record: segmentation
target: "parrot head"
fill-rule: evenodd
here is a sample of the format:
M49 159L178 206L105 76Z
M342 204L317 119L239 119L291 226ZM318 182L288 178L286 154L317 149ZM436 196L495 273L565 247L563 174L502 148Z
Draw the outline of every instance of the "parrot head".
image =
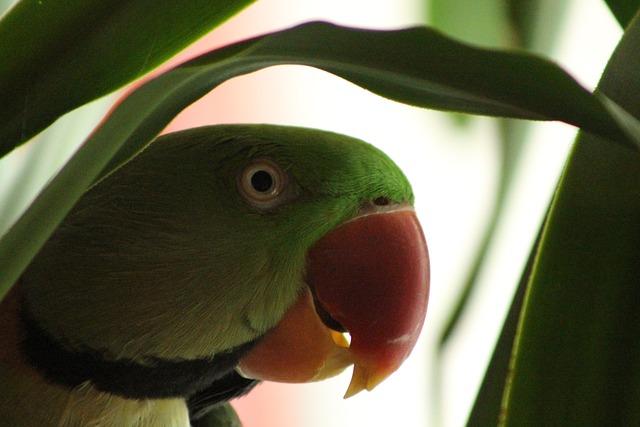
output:
M88 190L20 279L19 290L27 322L61 354L60 359L81 355L101 372L114 365L134 378L140 373L179 364L182 373L187 365L202 361L214 372L209 382L233 372L252 379L291 382L308 382L330 377L354 364L354 374L346 396L374 387L399 367L413 349L425 318L429 288L429 263L426 242L413 208L413 193L405 176L388 157L370 145L353 138L317 130L265 125L229 125L198 128L159 137L138 155ZM189 395L209 385L201 380L175 384L165 391L117 389L113 392L135 397ZM172 381L162 380L152 386L161 388ZM86 378L99 384L89 371Z

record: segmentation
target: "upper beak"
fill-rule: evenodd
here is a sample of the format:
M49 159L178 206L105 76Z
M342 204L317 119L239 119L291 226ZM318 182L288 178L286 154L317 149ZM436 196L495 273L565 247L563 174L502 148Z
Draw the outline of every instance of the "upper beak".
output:
M419 336L426 314L429 290L429 258L425 239L413 208L403 205L397 205L374 210L368 209L359 216L333 229L312 248L308 256L306 279L314 300L305 291L296 304L241 362L238 368L241 373L252 378L291 382L304 382L322 379L337 374L350 364L354 364L353 376L345 397L350 397L364 389L371 390L398 369L411 352ZM350 345L338 332L347 331L351 337Z

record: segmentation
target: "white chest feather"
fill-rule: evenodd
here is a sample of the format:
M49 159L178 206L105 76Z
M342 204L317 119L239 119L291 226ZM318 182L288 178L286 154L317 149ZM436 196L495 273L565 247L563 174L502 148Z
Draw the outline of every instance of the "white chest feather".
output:
M183 399L130 400L97 391L89 384L83 384L69 394L65 407L62 412L59 424L60 427L98 426L103 427L186 427L190 425L187 407Z
M66 389L37 381L31 382L34 378L29 375L15 384L6 400L0 404L0 425L11 425L16 427L37 425L43 427L189 427L190 423L185 401L180 399L131 400L101 392L86 383L71 391Z

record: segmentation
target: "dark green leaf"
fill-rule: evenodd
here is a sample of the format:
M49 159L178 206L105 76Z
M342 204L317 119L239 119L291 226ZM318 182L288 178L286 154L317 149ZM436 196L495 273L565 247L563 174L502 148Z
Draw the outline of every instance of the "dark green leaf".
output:
M561 120L610 137L619 138L619 132L598 103L568 75L551 62L523 53L509 53L477 49L455 42L425 28L383 33L347 30L326 32L319 38L330 43L322 47L311 38L319 31L311 27L305 29L257 39L226 50L243 49L242 54L272 56L264 66L296 61L337 73L384 96L419 106L477 114L545 120ZM52 41L44 43L49 32L26 33L16 30L34 2L22 2L0 22L0 39L6 42L1 46L47 46L45 52L35 47L26 52L16 49L5 52L0 48L0 82L11 82L0 84L0 99L11 99L0 106L0 153L5 153L17 143L42 129L61 114L120 85L166 57L165 43L175 49L183 39L170 38L163 44L153 36L141 37L134 45L144 46L140 55L131 55L125 36L137 37L138 33L132 30L121 33L119 27L136 28L126 16L146 10L139 1L129 3L103 23L101 10L95 6L78 7L75 14L53 29ZM56 36L55 32L75 23L74 19L84 22L76 34ZM56 22L56 11L44 16L31 11L38 26L48 27L44 22ZM100 25L105 27L94 36L88 29ZM152 14L148 18L150 23L164 22ZM199 11L198 3L190 2L192 13ZM168 13L171 23L179 22L174 14ZM278 61L276 49L281 49L283 59ZM55 52L55 59L47 57L47 52ZM26 74L23 69L38 70ZM109 49L103 45L122 47Z
M606 4L614 15L617 20L622 28L624 28L630 23L632 19L636 14L640 6L640 0L605 0Z
M420 107L485 115L544 120L560 120L613 139L625 138L598 100L594 97L558 66L547 60L522 52L506 52L474 48L454 41L431 29L420 27L397 31L373 31L349 29L322 23L311 23L288 31L250 40L210 54L193 63L198 66L222 60L235 62L235 68L244 68L247 72L267 66L289 63L314 66L340 76L383 96Z
M517 288L502 329L495 348L491 358L467 423L467 427L493 427L499 424L502 401L509 371L509 366L520 317L533 266L538 251L542 230L541 226L535 245L532 250Z
M504 409L506 426L572 425L607 426L640 425L640 320L640 226L640 154L635 150L612 145L593 135L580 133L554 201L534 270L515 350L508 397ZM635 19L629 26L603 74L599 90L631 115L640 117L640 94L636 89L640 84L640 23Z
M601 100L601 101L611 116L618 124L628 137L629 141L634 142L639 149L640 147L640 121L619 105L606 96L601 93L596 94Z
M310 23L284 31L252 39L209 53L167 72L143 85L124 100L23 216L0 241L0 255L4 268L0 277L0 294L4 294L90 183L110 172L140 150L184 108L230 78L274 65L293 63L313 66L339 75L381 95L418 106L535 119L562 120L614 138L625 138L600 102L557 66L545 60L530 55L476 49L454 42L428 28L415 28L399 31L379 31L357 30L324 23Z
M0 156L47 127L64 113L112 91L151 70L212 28L254 0L192 0L187 2L135 0L86 1L82 0L21 0L0 21L0 147Z

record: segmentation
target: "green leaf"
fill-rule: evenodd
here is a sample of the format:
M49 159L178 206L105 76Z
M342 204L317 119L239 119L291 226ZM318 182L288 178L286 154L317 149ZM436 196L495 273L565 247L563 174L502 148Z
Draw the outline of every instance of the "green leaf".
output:
M503 407L504 426L572 425L640 425L640 320L640 227L640 154L635 150L615 146L593 135L580 133L560 184L544 234L527 297L512 362L511 381ZM640 94L636 89L640 84L640 23L633 19L603 74L598 90L634 117L640 117Z
M605 0L606 4L614 15L617 20L622 28L624 28L630 23L632 19L635 15L640 7L640 0Z
M265 66L289 63L313 66L338 75L383 96L402 102L421 107L475 114L539 120L560 120L613 139L625 138L599 101L557 65L545 59L521 52L507 52L476 48L454 41L429 28L420 27L397 31L373 31L349 29L322 23L311 23L283 32L243 42L205 56L193 65L204 64L215 60L230 59L245 63L247 71L252 71L259 61Z
M251 0L192 0L187 2L131 0L49 0L43 1L21 0L0 21L0 128L0 156L44 129L63 114L112 91L153 69L193 41L253 1Z
M547 52L553 47L559 34L561 34L566 20L566 13L570 4L571 0L506 0L510 18L512 22L512 27L521 46L534 51Z
M50 184L19 221L11 228L0 242L0 255L4 268L0 277L0 295L4 295L75 202L92 182L109 173L140 150L184 108L226 80L270 66L289 63L313 66L336 74L381 95L418 106L535 119L564 120L614 138L625 138L599 101L556 65L531 55L476 49L453 41L432 30L421 28L393 31L356 30L323 23L308 23L294 28L241 42L199 57L165 73L141 86L121 103Z
M508 377L511 355L525 296L530 280L534 262L537 254L542 234L542 226L521 277L505 320L495 348L486 371L467 423L467 427L493 427L498 425L505 386Z
M601 93L596 93L607 110L611 116L618 124L628 137L629 141L634 142L639 149L640 147L640 121L619 105L603 94Z
M38 193L55 172L64 165L66 161L97 125L111 107L115 100L114 96L108 96L86 105L64 116L27 144L14 151L0 160L0 236L14 223L19 216L30 204Z
M428 3L428 22L436 28L470 43L491 47L514 47L513 33L506 6L504 0L477 1L473 2L465 0L432 0Z

